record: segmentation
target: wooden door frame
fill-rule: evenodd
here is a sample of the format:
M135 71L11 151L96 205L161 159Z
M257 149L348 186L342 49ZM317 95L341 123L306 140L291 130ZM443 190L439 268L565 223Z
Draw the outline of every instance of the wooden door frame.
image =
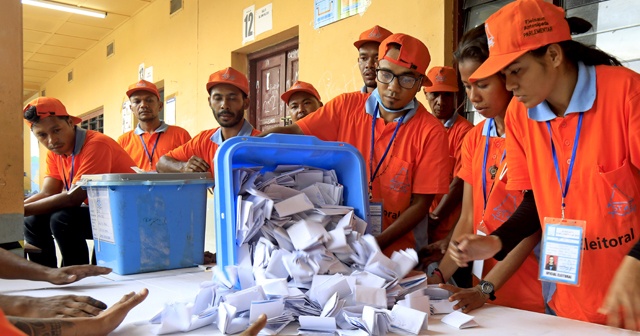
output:
M272 56L286 51L298 47L299 38L297 36L290 39L268 47L247 55L247 60L249 64L249 69L248 74L250 89L250 94L256 94L256 85L258 73L256 66L258 60ZM250 96L249 121L255 128L257 126L256 119L256 102L257 100Z

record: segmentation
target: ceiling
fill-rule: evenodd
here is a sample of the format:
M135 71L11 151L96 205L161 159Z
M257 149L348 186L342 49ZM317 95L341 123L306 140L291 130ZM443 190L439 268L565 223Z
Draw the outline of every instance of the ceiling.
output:
M107 12L106 18L102 19L48 9L23 4L23 63L24 67L23 100L27 99L39 91L40 87L47 81L129 19L155 0L56 0L56 2L99 10Z

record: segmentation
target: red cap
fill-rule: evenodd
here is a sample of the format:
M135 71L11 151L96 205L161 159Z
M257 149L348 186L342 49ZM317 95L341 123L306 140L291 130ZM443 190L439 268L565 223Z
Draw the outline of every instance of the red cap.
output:
M129 98L132 94L137 91L146 91L151 93L158 97L159 101L160 99L160 95L157 88L155 84L152 83L145 80L139 80L139 81L135 83L130 85L126 93Z
M286 92L281 95L281 99L287 104L288 104L290 98L294 93L299 92L305 92L310 94L315 97L319 101L321 101L320 95L313 85L309 83L301 81L296 81Z
M430 55L427 47L419 40L409 35L397 33L399 34L393 34L386 38L379 46L379 60L386 60L397 65L416 71L419 73L424 75L430 62ZM385 55L389 50L389 44L396 44L400 45L400 52L397 60ZM422 86L430 86L431 84L429 79L425 78Z
M65 107L58 99L50 97L40 97L33 100L23 108L23 115L26 110L32 106L36 106L36 111L41 120L42 119L51 116L63 117L66 116L72 120L73 124L77 124L83 121L82 119L74 116L70 116L67 112ZM25 119L25 123L31 128L33 123Z
M249 95L249 87L247 77L242 73L238 71L231 67L226 68L211 74L207 83L206 87L208 94L212 87L218 84L229 84L235 86L247 95Z
M393 34L391 31L377 25L372 28L361 33L358 41L354 42L354 46L358 49L364 44L368 42L373 42L380 43L389 36Z
M565 14L563 9L552 4L541 0L519 0L506 5L486 20L485 27L488 40L489 52L489 57L470 77L470 82L489 77L505 68L528 51L534 50L549 44L571 40L571 35L568 23L565 18Z
M447 66L441 67L437 66L430 69L427 74L427 78L431 81L432 85L424 88L424 92L458 92L459 90L457 80L457 76L453 67Z

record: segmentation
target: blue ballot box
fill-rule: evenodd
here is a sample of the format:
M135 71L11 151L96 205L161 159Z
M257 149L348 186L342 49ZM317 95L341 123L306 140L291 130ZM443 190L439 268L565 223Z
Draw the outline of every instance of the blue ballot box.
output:
M325 142L311 136L271 134L263 138L249 137L235 137L225 141L219 149L214 159L215 167L215 180L216 186L214 192L217 263L224 271L226 266L237 264L236 226L237 198L240 186L234 183L233 168L264 166L263 171L272 171L279 165L301 165L318 168L335 170L339 183L344 186L344 205L353 207L355 215L366 220L368 213L368 198L365 165L362 157L358 150L349 144L338 142Z
M213 180L208 172L195 174L115 174L85 175L79 184L87 190L97 261L98 265L112 268L114 272L121 275L188 267L203 263L204 250L207 188L213 186Z

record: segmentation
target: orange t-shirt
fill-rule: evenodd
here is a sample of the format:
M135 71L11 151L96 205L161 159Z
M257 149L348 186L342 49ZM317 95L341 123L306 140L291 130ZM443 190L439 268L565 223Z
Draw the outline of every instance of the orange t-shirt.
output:
M26 334L21 331L14 326L6 317L1 308L0 311L0 335L7 336L26 336Z
M47 167L45 176L54 178L65 183L65 188L69 188L79 180L83 175L88 174L127 173L134 173L131 167L136 165L125 151L111 138L99 132L81 129L80 127L76 127L76 148L72 156L59 155L49 151L46 160ZM71 168L73 162L73 172Z
M383 230L390 226L410 205L412 194L443 194L448 192L450 165L446 131L440 122L423 107L417 100L417 108L414 115L408 114L399 130L386 158L382 164L372 186L372 198L383 200ZM315 112L296 123L305 134L315 136L325 141L339 141L349 143L359 150L364 158L368 182L370 174L369 169L372 115L366 112L365 105L371 94L356 92L339 95ZM390 141L398 122L385 123L384 119L378 118L375 125L375 140L373 169L377 165ZM382 251L388 255L397 250L415 247L415 240L411 231Z
M489 234L499 227L511 216L522 201L523 195L521 191L506 191L507 175L501 176L506 165L506 159L502 160L505 149L505 138L493 136L489 137L489 145L486 170L483 172L483 162L486 143L486 134L490 134L488 128L487 120L484 120L471 130L467 135L462 148L462 167L457 175L473 187L473 226L474 233L480 228L485 234ZM496 300L491 303L515 308L544 313L545 309L541 284L538 278L538 260L532 251L517 271L503 285L496 293ZM483 278L498 262L493 258L485 260L483 270ZM483 212L484 198L482 179L482 173L485 173L487 183L485 191L488 196L486 210ZM494 180L491 179L490 168L494 166L498 168ZM485 227L479 227L482 221ZM507 172L511 172L510 166Z
M463 117L456 113L455 118L451 127L446 127L448 138L449 154L453 170L452 171L451 178L457 175L461 167L461 157L463 140L469 131L474 127L473 124ZM446 238L459 219L461 211L461 201L451 212L447 217L441 218L440 223L434 231L429 233L429 242L432 243ZM436 195L429 211L433 212L437 207L444 195Z
M570 187L566 199L565 218L586 220L582 262L579 275L580 286L558 285L550 304L559 316L599 323L606 323L606 317L598 312L614 275L622 260L638 240L640 232L640 219L637 202L640 198L640 131L640 75L626 68L607 66L586 67L580 63L578 83L590 77L594 96L584 95L588 88L577 85L565 117L557 117L551 113L545 116L550 122L563 182L566 178L577 126L580 109L572 109L576 105L582 105L583 120ZM515 190L532 189L541 221L546 217L561 217L561 190L556 174L552 157L550 137L546 122L531 119L526 108L514 99L508 107L506 123L508 137L509 169L510 177L507 188ZM592 105L584 103L593 101Z
M178 161L186 162L194 155L203 159L210 165L210 173L215 177L213 160L216 152L223 140L221 136L221 131L219 127L213 129L202 131L193 138L182 145L170 151L166 155ZM254 136L262 133L254 128L248 121L244 120L244 123L238 135L239 136Z
M166 124L164 122L152 133L145 132L138 126L136 129L123 134L117 140L118 144L131 156L137 167L146 171L155 171L155 166L160 158L167 153L190 140L192 138L187 131L180 127ZM150 163L149 155L152 158Z

